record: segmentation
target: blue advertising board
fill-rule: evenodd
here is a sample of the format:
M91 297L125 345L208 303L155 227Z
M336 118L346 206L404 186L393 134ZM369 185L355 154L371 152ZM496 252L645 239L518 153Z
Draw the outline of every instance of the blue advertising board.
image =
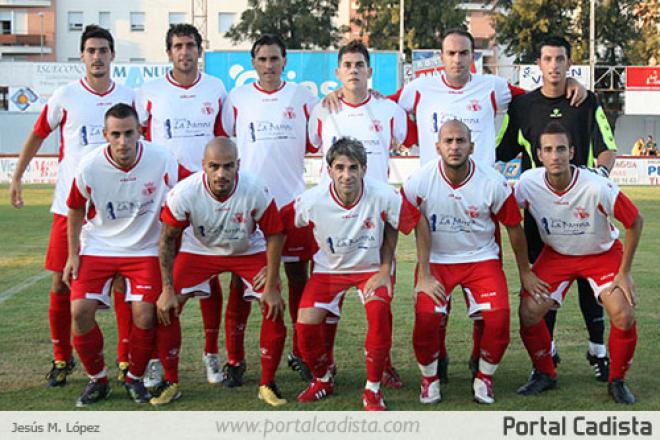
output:
M337 52L297 51L287 51L287 64L283 73L283 80L304 84L317 96L322 97L340 86L335 74L335 70L337 66ZM239 85L255 81L257 77L256 71L252 67L250 51L220 51L205 53L205 72L221 79L228 91ZM370 59L373 72L371 87L386 95L395 93L398 88L399 81L398 54L394 52L370 52Z

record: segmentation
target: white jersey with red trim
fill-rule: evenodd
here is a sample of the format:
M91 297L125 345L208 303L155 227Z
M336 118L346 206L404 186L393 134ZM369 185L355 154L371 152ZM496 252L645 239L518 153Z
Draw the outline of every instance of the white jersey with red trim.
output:
M83 157L89 152L106 143L103 135L104 119L106 111L116 104L123 103L133 106L135 98L133 90L112 82L108 91L102 94L96 93L87 83L85 79L80 79L57 89L49 99L42 111L33 129L34 133L43 140L54 130L59 126L60 144L58 171L51 212L57 214L66 216L68 211L66 203L77 166Z
M226 96L225 86L220 79L200 72L197 80L191 86L182 86L175 81L170 71L164 76L146 83L137 91L136 104L141 124L145 127L145 138L170 149L182 166L193 172L201 170L204 147L213 138L224 134L221 123L221 109Z
M415 227L420 213L403 200L402 196L391 186L371 179L364 179L362 193L353 205L345 206L338 199L332 183L325 185L318 185L298 196L293 204L292 226L301 227L312 225L314 237L320 250L313 256L315 273L358 273L379 271L381 261L380 251L383 240L386 222L407 234Z
M307 148L307 123L312 109L319 100L306 87L291 82L283 82L280 88L272 92L268 92L260 88L256 81L233 89L228 96L226 104L223 108L223 125L228 134L237 138L241 168L261 177L266 182L279 208L290 202L305 189L304 176L304 158Z
M495 116L497 110L505 110L511 100L512 96L509 84L502 78L492 75L471 74L469 81L461 88L455 88L447 84L444 74L439 77L420 77L405 86L399 98L399 103L407 112L415 114L419 140L420 158L422 165L437 158L436 145L439 130L446 121L454 119L460 120L470 128L475 146L472 158L476 162L492 166L495 162L496 135Z
M86 208L87 220L81 231L81 255L110 256L114 257L157 256L160 231L160 212L168 192L178 180L178 164L172 154L163 147L144 142L139 142L136 163L128 170L123 169L113 161L109 153L109 147L101 148L86 156L78 168L67 201L68 206L75 209Z
M224 199L217 198L210 190L206 174L200 171L177 184L169 193L161 217L162 221L172 226L185 228L180 251L202 255L229 256L252 255L266 250L264 235L276 234L282 232L282 226L274 200L264 182L255 176L245 172L238 173L236 184L232 193Z
M541 239L558 253L566 255L585 255L598 254L609 250L619 235L619 231L610 220L610 216L619 219L626 228L630 227L638 214L637 209L612 181L572 166L572 181L564 191L558 192L554 190L547 180L545 167L525 171L516 185L516 197L520 206L528 209L536 221Z
M324 158L334 142L341 137L352 137L362 142L367 154L367 168L366 177L386 183L388 182L390 149L403 143L407 133L407 117L404 110L389 99L375 99L371 95L363 102L354 106L342 100L342 106L340 112L332 113L321 104L315 106L310 117L309 130L309 136L310 142L316 149L320 149ZM325 160L322 160L321 182L325 184L330 181Z
M454 185L449 181L444 172L441 159L428 163L412 175L404 185L403 191L408 200L420 209L421 213L426 217L430 225L432 242L431 247L430 262L437 264L451 264L476 262L499 258L500 248L495 238L496 220L510 226L520 225L521 216L511 189L502 175L493 168L479 164L471 160L469 173L465 180L458 185Z

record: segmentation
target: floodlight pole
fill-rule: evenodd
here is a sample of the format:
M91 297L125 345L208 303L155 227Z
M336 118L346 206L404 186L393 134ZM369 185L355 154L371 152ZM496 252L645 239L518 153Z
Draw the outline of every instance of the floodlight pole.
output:
M400 19L399 36L399 51L401 63L405 63L404 42L404 12L405 0L400 0L400 14L399 21Z
M589 42L589 55L590 77L590 90L593 91L595 86L595 0L590 0L590 7Z

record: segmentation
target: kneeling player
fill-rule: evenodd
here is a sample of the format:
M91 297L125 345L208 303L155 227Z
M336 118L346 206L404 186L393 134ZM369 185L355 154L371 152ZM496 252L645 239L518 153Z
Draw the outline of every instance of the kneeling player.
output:
M635 287L630 272L635 251L641 235L643 221L636 208L614 183L593 173L585 172L570 164L574 151L569 134L559 123L553 122L548 125L539 137L537 155L545 167L526 171L516 186L516 196L520 205L525 207L534 217L545 246L533 266L533 271L550 286L548 295L540 295L524 290L521 295L520 312L520 334L534 364L535 371L527 383L517 391L524 395L537 394L556 386L556 372L551 355L551 338L542 316L552 309L560 307L571 284L577 278L588 279L597 298L610 316L611 324L609 347L611 358L608 392L616 403L633 404L636 399L623 380L632 360L637 339L634 309L636 301ZM619 231L609 220L613 216L626 227L625 246L618 239Z
M368 330L365 342L367 373L367 381L363 397L363 404L366 410L384 410L385 406L380 388L380 382L391 345L391 286L392 264L397 237L397 228L409 234L420 214L390 186L363 178L366 170L366 152L361 143L355 139L340 138L327 152L328 171L332 181L329 185L320 185L305 192L283 210L286 228L311 226L319 250L314 256L314 271L306 286L301 300L296 327L304 360L314 375L313 382L297 397L300 402L315 401L333 393L334 387L332 373L328 360L330 342L324 332L324 324L328 315L339 316L343 296L348 289L356 287L365 306L368 324Z
M279 290L279 262L283 243L282 226L275 203L266 186L257 178L247 173L238 173L239 165L236 146L229 138L219 137L208 142L204 153L203 171L195 174L178 184L169 194L161 218L163 222L160 249L163 292L158 301L158 317L160 322L158 338L159 348L167 382L165 388L159 396L151 399L153 405L167 404L181 395L178 386L178 355L181 343L181 331L178 316L180 307L191 295L204 296L210 294L209 281L221 273L230 272L240 277L248 288L245 294L260 301L263 318L261 329L260 346L262 372L258 397L274 407L286 404L275 383L275 373L280 361L286 334L283 318L284 305ZM185 230L180 251L175 257L175 240Z
M478 403L494 404L492 378L509 342L509 314L508 289L500 258L500 247L495 235L498 221L504 224L507 228L523 285L535 292L545 292L543 284L532 274L526 259L527 252L525 239L520 223L522 219L513 194L505 179L493 168L475 163L470 157L474 147L469 128L459 120L450 120L441 127L436 147L440 158L429 163L413 174L404 186L405 198L420 208L423 215L416 229L418 261L416 286L415 323L413 335L413 343L419 367L423 377L419 401L426 404L439 402L441 397L438 373L439 347L444 346L442 326L448 315L452 289L459 285L463 288L469 315L473 320L483 320L483 330L477 343L480 348L478 366L473 382L473 396Z
M130 362L124 384L131 398L138 403L147 403L150 397L141 380L155 342L155 304L161 289L158 259L159 215L168 190L178 178L178 165L173 155L163 148L138 141L140 134L137 115L131 105L117 104L106 113L104 135L109 145L91 152L80 164L68 198L68 239L69 255L64 272L64 279L72 288L73 342L87 373L92 378L77 402L77 406L84 406L107 397L110 392L103 354L103 335L95 319L96 309L110 306L109 291L114 275L121 275L127 281L126 300L132 303L132 326L129 339Z

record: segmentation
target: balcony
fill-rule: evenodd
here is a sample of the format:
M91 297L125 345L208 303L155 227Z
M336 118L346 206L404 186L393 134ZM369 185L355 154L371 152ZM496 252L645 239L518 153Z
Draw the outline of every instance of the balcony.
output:
M38 34L27 34L23 35L11 34L6 34L4 35L0 35L0 45L5 46L39 46L41 43L41 36Z
M44 47L41 46L41 36L38 34L27 34L25 35L9 34L0 35L0 59L4 55L24 55L51 54L53 50L48 45L47 47L44 38Z
M19 7L34 7L49 8L51 5L51 0L0 0L0 6Z

